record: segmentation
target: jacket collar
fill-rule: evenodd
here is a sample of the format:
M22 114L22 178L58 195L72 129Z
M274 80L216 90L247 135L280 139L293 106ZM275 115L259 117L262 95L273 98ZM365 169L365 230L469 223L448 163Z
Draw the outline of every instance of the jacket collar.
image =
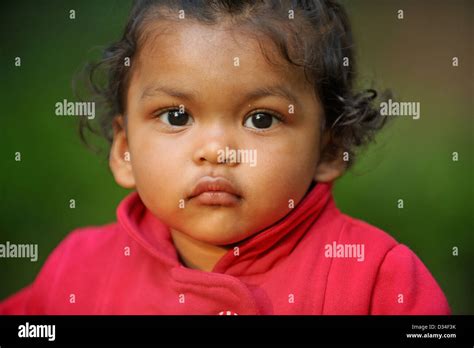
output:
M280 259L290 254L297 244L326 208L335 207L332 195L332 183L317 183L306 195L300 203L286 216L271 226L249 238L237 244L238 250L238 257L232 249L218 261L212 272L217 273L223 273L235 276L262 273L268 270ZM169 229L144 206L137 192L131 192L119 205L117 209L117 216L119 224L149 253L170 267L177 267L181 266L177 252L172 241Z

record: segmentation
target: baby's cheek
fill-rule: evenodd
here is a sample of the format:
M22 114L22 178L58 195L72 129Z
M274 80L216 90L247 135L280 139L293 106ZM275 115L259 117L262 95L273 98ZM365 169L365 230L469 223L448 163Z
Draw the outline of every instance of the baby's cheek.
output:
M263 189L268 192L280 201L288 201L290 198L294 200L301 196L305 193L311 182L314 174L315 160L307 149L302 149L294 148L289 144L286 146L280 146L272 151L262 151L261 160L259 159L257 171L248 171L249 182L256 190Z
M293 209L302 196L301 190L295 192L295 188L284 181L284 177L279 175L274 175L270 177L263 175L257 178L248 177L247 183L251 184L247 192L244 214L244 218L248 221L252 231L256 231L261 230L271 225L282 218Z
M182 188L179 184L178 176L161 156L156 153L152 153L146 154L144 150L139 159L135 158L133 168L136 181L136 187L146 206L155 213L159 211L169 210L173 207L178 207L179 201L181 197Z

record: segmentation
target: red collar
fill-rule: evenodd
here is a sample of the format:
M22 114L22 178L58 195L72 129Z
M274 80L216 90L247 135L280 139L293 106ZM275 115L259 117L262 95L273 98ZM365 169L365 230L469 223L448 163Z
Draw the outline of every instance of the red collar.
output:
M271 226L255 235L237 244L239 256L235 256L233 248L223 256L214 267L213 272L234 275L246 275L265 272L281 258L289 255L296 245L327 207L334 206L332 195L332 183L317 183L296 207L283 218ZM177 267L181 265L168 228L144 206L137 192L131 192L119 205L117 209L117 217L120 224L131 236L136 241L150 253L158 259L171 267Z

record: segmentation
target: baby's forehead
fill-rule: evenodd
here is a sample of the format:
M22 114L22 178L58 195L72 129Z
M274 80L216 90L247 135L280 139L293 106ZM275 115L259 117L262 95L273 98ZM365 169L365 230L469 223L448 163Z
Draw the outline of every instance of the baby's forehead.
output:
M162 21L150 25L146 28L145 39L140 40L134 70L141 80L176 78L178 83L181 79L187 80L191 77L201 76L207 80L214 79L231 79L236 83L258 84L258 82L266 81L274 84L283 82L290 89L304 88L305 83L304 74L301 68L296 67L283 59L271 39L245 28L235 28L226 24L210 25L204 25L191 21L183 23L176 21Z

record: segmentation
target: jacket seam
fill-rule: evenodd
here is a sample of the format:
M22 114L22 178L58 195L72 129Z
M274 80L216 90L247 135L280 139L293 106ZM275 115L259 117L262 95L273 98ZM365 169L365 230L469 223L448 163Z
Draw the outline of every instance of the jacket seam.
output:
M324 291L323 296L323 301L321 310L321 314L324 315L325 311L326 303L326 296L329 280L330 275L333 264L334 259L332 258L331 258L329 267L328 272L326 278ZM348 223L348 222L346 219L344 223L341 227L338 235L337 240L339 242L341 238L341 236L346 227Z
M397 247L401 245L400 243L397 243L391 247L385 254L382 260L378 266L376 274L374 284L373 282L372 288L370 294L370 301L368 310L368 314L370 315L372 311L373 303L373 296L375 289L376 285L377 285L381 269L389 253Z

